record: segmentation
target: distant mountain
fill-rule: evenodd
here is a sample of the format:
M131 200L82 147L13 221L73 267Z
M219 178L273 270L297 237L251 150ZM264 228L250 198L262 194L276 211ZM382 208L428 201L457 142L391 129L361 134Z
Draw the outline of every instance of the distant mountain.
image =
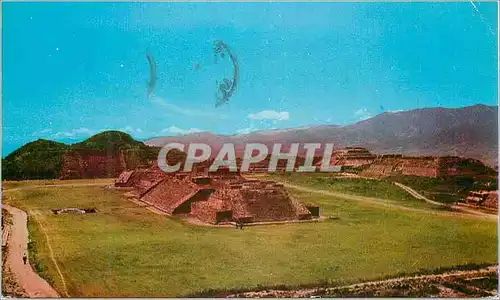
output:
M227 136L223 135L216 135L206 132L174 137L160 137L147 140L146 144L154 146L162 146L169 142L176 142L185 143L200 142L210 144L215 151L224 143L234 143L238 152L242 152L245 143L262 143L269 145L279 142L288 145L292 143L304 143L308 142L323 143L333 142L336 147L357 146L367 147L372 152L380 154L393 153L411 155L452 155L475 158L480 160L492 166L497 164L498 150L498 106L475 105L456 109L450 108L427 108L391 113L387 112L357 123L345 126L331 125L306 127L269 131L261 131L244 134Z
M72 145L41 139L31 142L16 150L2 160L2 179L88 178L117 176L122 170L150 166L156 160L160 147L169 142L191 143L196 142L206 143L212 146L215 155L223 143L234 143L240 157L246 143L263 143L269 146L275 143L283 143L285 152L291 143L334 143L336 147L362 146L377 154L390 153L412 155L454 155L478 159L491 166L497 166L498 148L498 107L494 106L476 105L457 109L437 108L416 109L404 112L384 113L363 121L346 126L330 125L294 128L235 135L217 135L208 132L194 133L182 136L153 138L143 142L137 141L127 134L119 131L106 131L95 135L81 142ZM169 152L169 163L185 158L185 154L177 152ZM322 155L319 150L316 155Z

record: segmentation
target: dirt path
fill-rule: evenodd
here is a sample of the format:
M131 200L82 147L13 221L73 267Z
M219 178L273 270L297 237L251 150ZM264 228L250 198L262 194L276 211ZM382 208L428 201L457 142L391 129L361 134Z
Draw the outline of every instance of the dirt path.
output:
M7 246L9 250L6 262L11 271L15 277L15 279L23 290L27 293L28 297L36 297L49 298L60 297L58 293L42 278L35 272L34 272L29 263L25 265L22 260L23 254L28 255L27 245L28 241L27 214L23 211L5 204L3 206L12 216L11 234Z
M49 236L45 228L41 222L40 219L40 212L36 211L30 211L30 215L32 215L42 230L46 239L47 245L49 250L49 254L51 259L54 264L59 275L62 283L63 285L65 296L69 297L69 294L67 290L66 282L57 262L55 258L53 250L50 241Z
M413 196L414 197L418 199L421 199L425 201L434 205L441 206L446 206L445 204L428 199L428 198L409 187L400 183L394 182L395 185L403 189ZM450 205L451 208L467 213L485 217L486 218L497 219L498 221L498 216L496 215L481 212L473 209L465 208L461 206L455 205Z
M12 216L12 224L10 228L10 233L7 245L8 249L8 255L6 261L7 266L13 275L15 280L26 293L28 297L36 297L49 298L60 297L57 291L53 288L31 268L29 262L25 265L22 259L24 254L29 255L27 248L29 240L29 235L27 225L27 215L24 211L6 204L2 202L2 207L6 209ZM109 185L109 183L74 183L70 184L35 185L2 190L3 193L7 192L34 189L56 187L70 187L93 186L102 186ZM55 265L60 276L67 296L66 284L56 260L50 244L49 236L36 214L29 212L33 216L45 235L51 258Z
M476 270L452 271L440 274L422 275L395 278L383 280L363 282L362 283L326 288L312 288L293 290L270 290L249 292L230 295L227 298L242 297L258 298L265 297L276 297L299 298L310 297L320 293L324 293L328 294L337 290L346 289L357 289L369 286L373 287L374 286L407 282L412 281L439 279L445 279L459 277L478 277L486 275L497 270L498 266L491 266Z
M415 212L431 214L454 217L474 218L485 219L492 221L498 221L498 217L494 215L486 214L471 214L457 213L444 211L425 209L414 208L386 202L387 200L378 198L352 195L335 192L313 188L306 187L283 182L285 187L295 189L301 191L319 194L336 197L348 200L353 200L368 203L374 204L391 208Z
M395 185L401 188L417 199L421 199L431 204L439 206L444 206L445 204L431 200L424 196L419 193L413 189L403 184L396 182L394 182Z
M108 182L109 183L79 183L59 184L54 184L34 185L30 185L16 188L6 189L1 188L3 192L7 192L24 190L31 189L43 188L60 187L75 187L96 186L106 186L112 184Z

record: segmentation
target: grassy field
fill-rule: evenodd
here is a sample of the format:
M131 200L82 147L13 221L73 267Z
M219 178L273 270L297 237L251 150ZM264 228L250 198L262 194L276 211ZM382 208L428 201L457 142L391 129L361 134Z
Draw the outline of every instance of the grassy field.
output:
M418 205L410 195L393 184L393 182L398 182L406 185L414 189L428 198L438 202L447 203L457 202L463 200L468 194L470 190L497 190L497 179L493 176L489 176L482 178L473 178L469 176L462 176L435 178L412 176L396 176L384 178L380 180L360 178L349 178L332 176L331 174L318 173L310 174L290 173L280 174L267 175L264 177L269 177L280 181L333 191L348 194L371 197L375 197L399 202L404 205L411 206Z
M267 178L294 185L310 188L316 190L323 190L335 193L339 193L347 195L366 197L386 203L401 206L425 209L444 209L441 207L437 207L422 200L415 198L405 191L395 185L391 181L360 178L355 178L337 177L330 174L315 173L313 174L287 173L283 174L277 174L261 176L262 179Z
M497 190L497 178L494 176L488 176L481 178L473 178L470 176L459 176L451 177L433 178L413 176L394 176L383 179L388 182L395 181L404 184L416 190L428 198L443 203L449 203L462 201L468 194L472 190Z
M62 185L67 185L72 184L76 185L89 184L109 184L114 183L115 178L101 178L97 179L87 179L65 180L50 179L44 180L35 180L13 181L2 181L2 189L10 189L32 187L39 186Z
M120 191L94 186L84 187L58 187L12 191L6 196L6 202L35 214L49 235L54 254L63 274L70 295L75 297L148 296L177 296L197 293L209 289L249 289L261 286L313 284L319 282L344 283L384 277L404 272L411 273L419 270L475 263L497 263L497 223L485 220L456 218L421 212L411 212L365 203L290 190L297 199L320 204L322 215L338 217L321 222L249 227L244 229L204 227L188 224L178 219L157 215L123 198ZM50 278L57 290L64 294L61 280L49 256L45 237L32 215L29 222L35 249L43 275ZM99 212L95 214L77 215L53 215L49 209L63 207L96 207ZM374 187L375 192L364 190L367 195L383 193L383 187Z
M341 178L335 177L329 174L315 173L310 174L290 173L283 174L269 175L272 178L282 181L305 186L356 195L362 196L382 198L391 200L404 201L411 201L415 199L406 192L390 183L385 181L357 178Z

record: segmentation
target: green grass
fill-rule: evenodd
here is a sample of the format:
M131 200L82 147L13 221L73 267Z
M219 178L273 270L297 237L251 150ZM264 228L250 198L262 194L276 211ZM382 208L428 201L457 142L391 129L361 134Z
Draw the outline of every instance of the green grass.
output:
M270 174L259 178L264 179L271 179L290 184L317 190L322 190L330 192L363 197L368 197L372 200L380 201L385 203L408 207L424 209L444 209L415 198L405 191L395 185L391 181L360 178L353 178L337 177L330 174L315 173L311 174L289 173L284 174Z
M385 199L407 201L413 200L413 197L406 192L395 186L389 182L384 181L359 178L341 178L319 173L311 174L289 173L274 175L270 175L271 177L282 181L305 186L356 195L370 197L384 198Z
M110 178L99 178L95 179L85 179L63 180L52 179L40 180L35 180L13 181L1 181L2 189L7 190L17 188L24 188L32 186L32 187L44 185L68 185L75 184L73 185L84 184L113 184L116 179Z
M43 250L47 248L47 242L43 233L37 226L36 222L32 220L29 220L28 223L29 236L28 249L29 262L32 268L43 278L52 285L55 283L54 279L51 275L49 271L48 264L50 264L50 259L48 251Z
M452 203L464 199L471 190L497 190L497 178L494 176L473 177L469 176L461 176L434 178L414 176L395 176L389 177L379 180L360 178L353 178L337 177L331 174L317 173L311 174L289 173L284 174L271 174L263 176L273 179L299 185L353 195L372 197L398 201L402 204L409 206L419 206L409 194L393 184L393 182L398 182L406 185L414 189L428 198L443 203ZM427 207L424 203L423 207Z
M291 192L298 200L321 204L321 215L338 217L324 222L247 227L243 229L203 227L188 224L178 219L157 215L124 199L119 191L95 187L53 188L8 192L7 202L23 209L38 211L40 220L47 231L57 261L65 278L70 295L76 297L110 297L115 296L164 297L194 294L203 290L250 289L262 286L314 284L320 282L352 282L435 268L469 264L492 264L497 262L497 235L495 222L476 219L460 219L421 212L410 212L364 203L306 193ZM47 268L46 273L53 281L57 290L63 294L61 281L49 256L43 233L30 217L38 260ZM53 215L49 209L61 207L96 207L99 213L84 215Z
M414 189L428 198L437 201L444 203L449 203L461 201L466 197L471 190L497 190L497 177L492 175L492 176L473 177L471 176L459 176L435 178L412 176L396 176L385 178L384 180L389 182L394 181L404 184Z

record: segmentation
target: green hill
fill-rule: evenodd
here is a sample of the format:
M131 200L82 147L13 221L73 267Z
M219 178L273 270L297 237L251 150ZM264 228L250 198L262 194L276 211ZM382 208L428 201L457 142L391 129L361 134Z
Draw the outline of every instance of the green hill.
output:
M40 139L29 143L18 149L13 152L4 159L2 159L2 179L18 180L29 179L37 179L56 178L62 166L62 155L68 150L70 146L65 144L43 139Z
M141 142L134 139L128 134L118 131L106 131L95 135L81 142L70 145L42 139L28 143L15 151L2 160L2 179L11 180L38 179L54 179L59 177L64 169L65 173L69 168L70 173L73 168L81 168L81 162L83 159L85 165L92 167L96 167L92 157L103 157L112 160L122 153L126 169L133 169L139 167L148 167L156 160L160 149L159 147L150 147ZM181 152L170 151L169 158L182 159L186 155ZM109 177L108 174L100 174L98 170L93 170L92 177ZM84 170L79 172L72 172L79 174L88 172Z
M116 154L119 150L134 149L148 149L150 148L143 143L135 140L129 134L118 131L104 131L106 132L99 133L81 142L72 145L70 149L74 151L83 150L90 150L105 151L110 154Z

